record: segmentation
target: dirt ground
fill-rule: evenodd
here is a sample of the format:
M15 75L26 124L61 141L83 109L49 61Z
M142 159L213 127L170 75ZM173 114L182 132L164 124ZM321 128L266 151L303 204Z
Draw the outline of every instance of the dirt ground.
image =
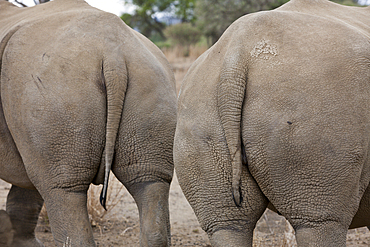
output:
M127 246L134 247L139 246L139 236L140 228L137 207L132 198L123 186L113 178L111 182L111 190L109 193L108 212L106 213L99 204L98 199L100 187L94 186L90 189L89 196L89 210L94 232L95 240L98 246L104 247L121 246ZM170 210L171 232L172 246L210 246L208 238L205 232L201 229L197 220L190 206L186 200L180 188L175 176L171 185L169 202ZM254 233L253 247L265 246L278 247L282 246L287 247L296 246L294 231L284 218L270 211L266 211L259 221ZM191 64L204 50L198 48L191 50L190 57L185 58L181 57L181 50L174 52L164 52L173 67L178 85L178 90L181 81ZM355 247L353 246L361 247L370 246L370 233L366 227L348 231L347 240L347 246ZM55 246L45 212L42 212L37 229L36 235L45 245L45 247L53 247ZM0 209L5 209L6 196L9 190L10 185L0 180Z
M112 203L108 207L108 213L99 219L99 212L94 216L92 221L95 240L98 246L102 247L125 246L135 247L139 246L139 233L140 231L137 207L134 201L125 188L120 185L118 181L113 181L113 191L109 193ZM183 195L181 190L175 177L171 185L169 202L170 208L171 234L172 246L200 246L209 247L210 245L207 235L200 227L194 214L190 206ZM293 230L284 218L268 210L267 210L258 223L254 233L253 246L256 247L264 246L273 247L291 247L296 246L296 244ZM370 233L366 227L348 231L347 240L347 246L354 247L361 247L370 246ZM55 247L50 228L47 222L47 218L42 214L39 219L39 223L36 230L36 236L44 243L45 247ZM5 209L6 196L11 186L0 179L0 209ZM100 191L100 187L93 186L92 190L94 194L89 194L95 209L100 212L104 212L100 207L98 201L98 194ZM119 191L118 195L115 193Z

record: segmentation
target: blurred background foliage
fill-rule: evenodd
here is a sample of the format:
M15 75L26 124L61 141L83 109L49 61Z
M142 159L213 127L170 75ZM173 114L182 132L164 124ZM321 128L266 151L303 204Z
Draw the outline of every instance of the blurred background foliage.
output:
M229 25L242 16L254 12L275 9L290 0L151 0L147 1L141 0L124 0L125 4L130 4L135 6L134 12L130 14L123 14L121 18L130 26L142 33L149 38L160 47L167 47L177 45L181 45L187 47L198 42L205 42L209 46L215 43L223 33ZM332 0L336 3L354 6L359 6L359 0Z
M287 0L251 0L247 1L239 0L198 0L197 5L195 11L197 18L196 25L209 40L209 44L215 43L230 24L240 17L246 14L263 10L268 10L273 9L289 1Z
M242 16L254 12L275 9L290 0L122 0L122 4L134 7L132 13L125 13L120 17L124 22L150 39L161 48L165 48L177 46L183 46L186 54L190 45L194 45L200 42L204 45L209 46L215 43L220 37L229 25ZM370 4L370 0L331 0L337 3L353 6L362 6L359 4ZM50 1L51 0L34 0L35 4L38 4ZM23 6L22 0L12 0Z
M33 0L35 5L41 4L44 3L51 1L49 0ZM20 4L18 5L25 7L29 7L25 4L24 4L22 0L14 0L15 3ZM5 0L8 1L10 0Z

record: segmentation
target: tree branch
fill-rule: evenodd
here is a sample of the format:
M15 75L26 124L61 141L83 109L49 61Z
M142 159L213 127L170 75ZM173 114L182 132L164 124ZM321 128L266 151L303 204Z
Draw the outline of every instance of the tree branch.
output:
M23 7L29 7L23 3L18 1L19 0L15 0L15 2Z

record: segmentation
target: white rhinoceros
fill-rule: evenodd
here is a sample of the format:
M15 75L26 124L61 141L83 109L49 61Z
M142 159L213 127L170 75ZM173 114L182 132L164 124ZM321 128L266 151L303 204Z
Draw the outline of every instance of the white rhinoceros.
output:
M346 245L346 234L349 227L365 226L370 224L370 159L370 7L347 7L325 0L292 0L278 9L244 16L231 25L216 44L206 52L194 63L185 77L178 101L178 122L175 136L174 155L175 167L181 187L194 210L203 228L209 235L213 246L251 246L254 227L269 202L291 223L295 230L298 246L314 246L337 247Z
M10 217L15 231L12 246L30 247L43 245L35 238L34 231L41 206L45 202L54 238L58 246L95 246L86 208L86 192L91 182L100 183L106 178L101 200L105 204L108 175L111 168L115 175L128 189L135 199L139 209L141 226L141 246L170 246L170 236L168 201L169 186L173 172L172 148L176 122L176 95L173 74L167 61L159 49L146 38L130 28L117 16L103 12L90 6L82 0L57 0L29 8L19 8L4 0L0 0L0 57L1 89L0 132L0 178L13 184L8 196L6 210Z

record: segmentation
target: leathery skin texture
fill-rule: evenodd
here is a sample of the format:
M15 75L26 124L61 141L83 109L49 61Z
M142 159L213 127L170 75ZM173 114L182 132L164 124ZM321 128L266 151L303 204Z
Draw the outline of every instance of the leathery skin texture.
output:
M117 16L95 9L82 0L57 0L29 8L19 8L4 0L0 0L0 71L1 75L0 128L0 178L12 184L7 200L6 212L0 212L0 225L9 226L0 229L1 243L14 247L29 247L44 246L35 237L34 232L41 207L45 202L56 246L95 246L86 206L86 192L91 183L106 185L110 169L129 190L139 207L141 230L141 246L170 246L170 232L168 202L169 185L173 174L173 141L176 124L176 94L174 77L169 64L161 51L145 37L130 28ZM105 204L107 194L103 193L101 202Z
M370 180L368 154L370 133L370 7L347 7L324 0L293 0L275 10L246 15L234 22L215 45L206 52L192 65L183 82L178 100L178 117L174 148L175 167L181 188L214 246L252 246L253 228L269 203L280 213L287 218L295 230L298 246L345 246L347 229L356 227L369 226L369 184Z

